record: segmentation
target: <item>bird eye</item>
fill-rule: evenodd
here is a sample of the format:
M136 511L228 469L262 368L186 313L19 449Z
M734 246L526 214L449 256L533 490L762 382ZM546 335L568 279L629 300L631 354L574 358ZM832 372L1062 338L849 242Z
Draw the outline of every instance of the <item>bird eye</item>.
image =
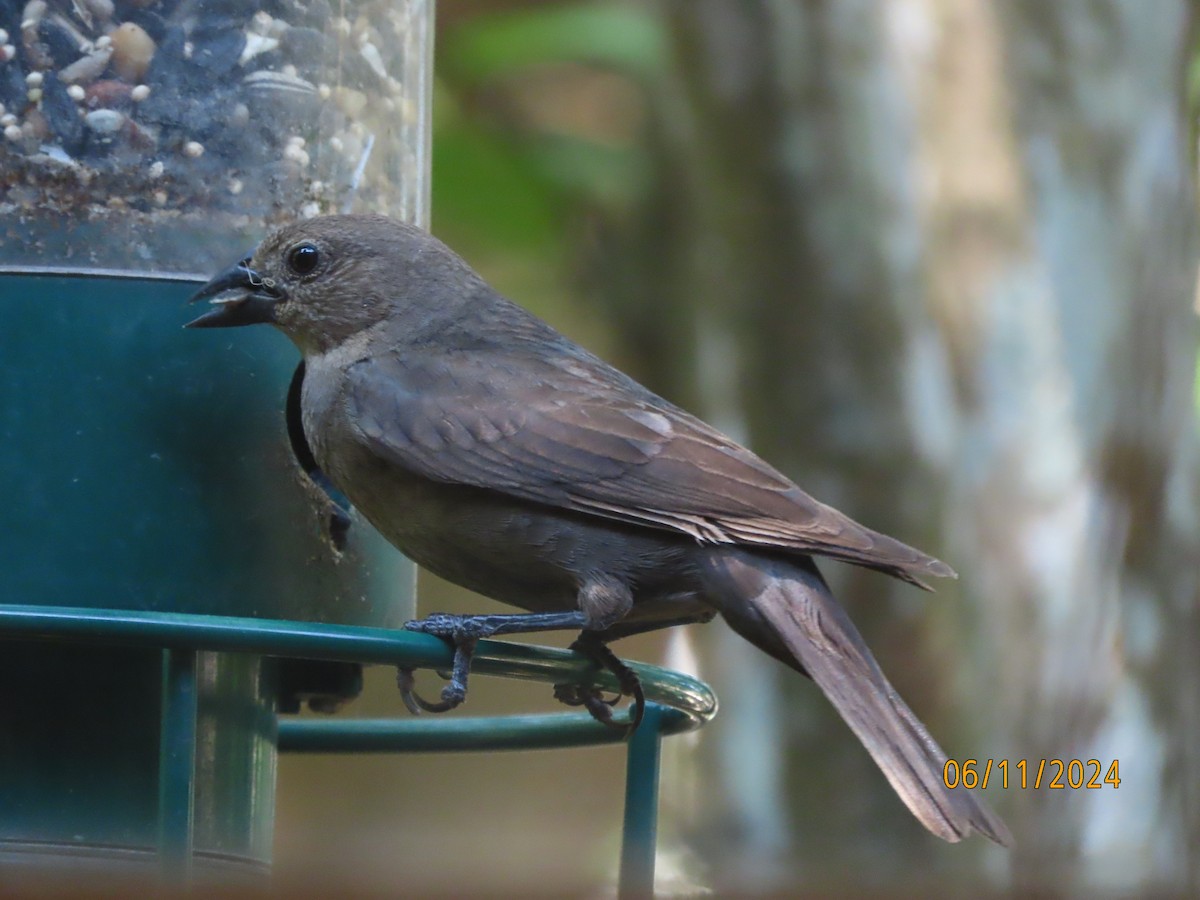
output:
M312 243L303 243L290 250L287 256L287 266L297 275L304 276L312 273L316 268L320 259L319 251Z

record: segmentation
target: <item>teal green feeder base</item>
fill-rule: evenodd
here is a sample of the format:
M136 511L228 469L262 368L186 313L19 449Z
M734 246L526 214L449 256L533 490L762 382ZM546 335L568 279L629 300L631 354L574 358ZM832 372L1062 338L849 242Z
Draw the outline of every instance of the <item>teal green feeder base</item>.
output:
M320 516L303 490L285 435L282 406L298 354L283 337L268 329L247 331L235 341L198 340L181 327L194 313L185 303L196 285L174 280L0 273L0 486L7 517L0 549L0 611L21 604L44 608L118 607L155 612L248 616L396 627L414 614L414 569L367 527L359 530L340 565L322 537ZM0 761L0 867L53 862L53 868L153 872L164 864L185 878L188 869L239 878L268 872L273 836L277 703L294 706L297 695L329 705L354 692L353 667L278 662L255 652L229 652L123 640L79 645L0 633ZM187 844L180 844L171 817L188 819Z
M206 758L238 758L239 752L210 754L205 747L204 672L222 658L264 663L289 658L443 669L451 664L451 651L437 638L391 629L134 611L0 605L0 636L46 651L87 655L114 646L160 660L162 711L155 764L158 799L153 813L140 809L141 818L126 810L130 833L142 842L153 831L153 848L109 845L115 860L152 860L166 879L186 883L206 879L203 869L233 866L256 870L252 858L207 850L203 830L208 808L219 817L222 803L238 803L237 779L223 799L209 791L207 803L200 787L220 770L218 765L205 772ZM249 703L241 711L243 728L284 752L444 752L570 747L620 742L624 736L580 713L484 718L276 721L268 706ZM660 668L631 662L643 684L648 702L644 722L629 741L620 892L623 897L651 896L653 890L655 833L661 737L700 727L717 712L716 698L703 682ZM568 651L482 640L478 647L473 672L560 684L594 679L601 688L617 688L609 673L594 674L591 662ZM0 864L36 857L29 840L0 838ZM110 835L114 824L105 809L81 805L77 812L84 823L89 815ZM242 695L270 696L269 681L255 679L251 665L239 675L262 688ZM267 820L254 834L268 834L271 811L265 803L255 810ZM58 846L55 860L65 859L64 846Z

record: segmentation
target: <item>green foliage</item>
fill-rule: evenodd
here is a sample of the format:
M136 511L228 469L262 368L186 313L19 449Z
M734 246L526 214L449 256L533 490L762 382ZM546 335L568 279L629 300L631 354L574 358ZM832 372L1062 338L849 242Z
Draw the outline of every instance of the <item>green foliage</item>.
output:
M634 76L653 77L661 73L665 56L665 35L658 21L645 8L610 2L564 4L496 15L471 21L448 40L438 60L443 73L460 83L479 83L507 76L533 66L555 63L578 62L605 66Z
M568 67L576 77L581 69L598 69L627 79L635 92L665 68L665 36L660 22L645 8L617 2L570 3L476 16L443 36L436 55L437 87L435 106L433 193L435 229L453 242L479 254L507 254L509 264L563 267L569 257L570 222L584 210L626 204L644 184L644 157L637 141L610 141L543 128L518 113L532 77Z
M453 104L454 97L440 84L434 107L439 110L435 131L433 162L433 198L435 223L448 239L482 241L493 249L516 251L545 249L557 240L562 210L561 197L549 187L545 173L522 151L520 140L496 131L483 122L465 115L447 115L442 112Z

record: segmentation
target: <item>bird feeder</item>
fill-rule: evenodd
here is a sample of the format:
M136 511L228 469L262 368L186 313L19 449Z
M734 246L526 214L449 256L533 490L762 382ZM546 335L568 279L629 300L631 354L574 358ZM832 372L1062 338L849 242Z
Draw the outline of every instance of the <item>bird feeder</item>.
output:
M424 225L428 221L432 0L273 0L266 4L208 0L0 0L0 492L6 513L0 555L0 865L8 884L21 875L155 874L178 882L253 880L269 871L277 752L378 752L517 749L611 743L624 736L578 712L475 720L279 720L303 701L325 709L354 694L360 663L447 669L452 653L437 638L398 630L414 614L413 567L368 528L356 528L340 553L330 496L305 479L285 435L283 408L298 356L285 339L265 327L201 340L179 327L194 315L183 303L197 285L257 244L275 225L328 212L379 212ZM717 709L707 686L674 673L634 664L649 700L644 721L630 742L622 881L625 894L646 895L652 884L660 736L701 726ZM573 653L483 641L474 660L478 673L615 688L612 678Z
M394 628L413 615L414 569L367 528L358 529L342 560L327 535L327 500L306 490L284 435L283 400L298 357L285 339L268 329L214 342L181 331L194 285L250 248L277 224L327 212L378 212L424 224L428 217L432 0L282 0L263 4L226 0L0 0L0 491L6 511L0 554L0 609L74 610L50 619L83 623L47 642L9 629L0 639L0 868L137 871L160 867L171 816L188 815L186 866L226 874L264 871L269 863L274 792L276 703L315 697L326 706L355 691L353 668L277 665L262 654L136 641L147 621L130 620L115 634L80 608L138 611L150 616L241 617Z

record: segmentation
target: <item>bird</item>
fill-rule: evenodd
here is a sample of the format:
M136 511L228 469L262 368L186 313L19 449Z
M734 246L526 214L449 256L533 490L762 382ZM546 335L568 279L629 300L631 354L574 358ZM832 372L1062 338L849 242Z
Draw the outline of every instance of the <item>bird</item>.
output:
M283 226L193 295L212 306L187 327L208 328L270 323L291 339L303 358L287 406L299 415L291 436L306 470L328 480L383 536L418 565L457 584L526 612L465 617L437 613L404 626L448 639L455 647L454 670L439 703L419 703L438 712L463 702L473 645L484 636L552 629L580 630L577 648L616 673L624 693L638 695L636 677L609 651L607 643L630 634L721 617L744 639L816 683L875 761L899 797L930 832L953 843L976 832L1005 847L1013 844L1007 825L974 792L943 782L947 755L896 692L816 567L816 556L874 569L923 588L927 578L955 576L948 565L823 505L746 447L615 369L488 285L459 255L423 229L382 215L351 214L314 217ZM559 697L604 716L594 693L562 690Z

